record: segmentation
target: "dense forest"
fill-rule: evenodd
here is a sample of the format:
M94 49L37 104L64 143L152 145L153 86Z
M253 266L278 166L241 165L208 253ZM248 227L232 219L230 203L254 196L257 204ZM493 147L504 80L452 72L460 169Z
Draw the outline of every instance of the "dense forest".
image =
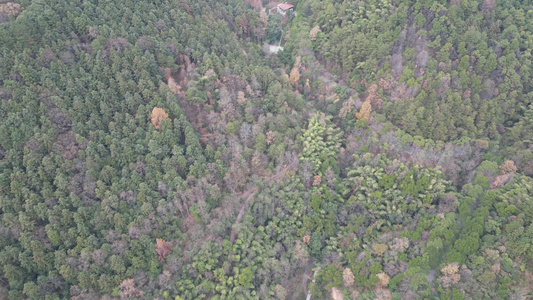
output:
M248 0L0 0L0 299L307 299L480 299L533 299L533 1L517 0L293 0L294 11L279 15L276 1ZM274 54L268 45L281 43L282 50Z

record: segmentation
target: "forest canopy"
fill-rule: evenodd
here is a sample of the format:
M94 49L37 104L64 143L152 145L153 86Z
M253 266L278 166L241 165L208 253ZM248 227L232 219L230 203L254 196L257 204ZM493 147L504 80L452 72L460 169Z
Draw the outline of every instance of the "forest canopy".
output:
M365 299L532 299L533 242L533 5L530 1L460 0L293 0L294 11L277 9L278 2L255 0L114 0L0 0L0 298L19 299L269 299Z

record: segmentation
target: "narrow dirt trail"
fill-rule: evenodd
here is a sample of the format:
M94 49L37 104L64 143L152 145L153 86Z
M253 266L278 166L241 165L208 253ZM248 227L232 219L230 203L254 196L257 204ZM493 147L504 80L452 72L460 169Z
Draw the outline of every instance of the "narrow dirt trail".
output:
M319 271L320 271L321 267L317 267L315 270L312 281L314 284L316 280L316 276ZM312 295L311 291L308 291L307 295L306 300L310 300Z
M255 195L256 190L257 192L257 188L255 185L253 188L249 189L243 193L240 197L247 197L245 201L241 206L241 208L234 224L234 225L238 225L241 221L243 216L244 216L245 209L249 204ZM234 244L233 243L235 239L235 227L233 227L230 234L230 243Z
M308 295L308 291L307 288L309 279L311 279L312 273L312 267L315 263L315 259L311 259L308 263L305 268L305 271L298 277L301 277L301 280L299 284L301 289L302 290L304 295ZM290 300L297 300L298 295L299 296L303 294L299 293L300 292L295 292L291 294Z

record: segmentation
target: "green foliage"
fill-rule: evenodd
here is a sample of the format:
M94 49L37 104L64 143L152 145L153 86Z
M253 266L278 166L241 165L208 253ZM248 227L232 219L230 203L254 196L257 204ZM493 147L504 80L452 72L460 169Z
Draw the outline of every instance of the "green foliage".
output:
M246 287L250 287L251 285L252 278L253 274L249 266L248 268L244 268L244 270L239 274L238 279L239 284L244 286Z
M382 155L372 158L371 154L366 154L353 170L348 171L347 184L353 185L355 201L365 207L371 215L386 221L387 226L404 223L421 208L433 206L434 198L444 194L448 183L442 179L442 173L437 170L424 169L420 171L416 168L410 168L396 161L391 161ZM389 168L395 171L391 174L384 173ZM405 197L412 200L405 201Z
M342 285L343 283L342 270L339 269L335 266L330 264L326 267L320 270L317 275L317 281L325 287L326 291L330 290L333 287L338 287Z
M491 174L498 174L498 165L496 162L488 161L484 160L478 167L477 170L482 171L489 171L493 173Z
M341 141L340 136L341 135L338 129L331 124L330 117L326 117L325 115L315 114L309 122L309 126L304 132L302 136L303 150L299 157L303 161L310 161L314 167L314 171L317 172L322 164L330 157L335 158L338 154L338 149Z
M314 297L325 298L335 286L348 297L363 289L362 299L374 299L384 293L375 286L391 277L388 288L395 299L414 297L433 299L519 299L527 268L533 264L533 153L531 147L533 129L531 4L518 1L455 1L321 0L297 1L298 16L262 12L259 1L165 1L18 0L24 11L16 16L0 13L0 231L0 275L5 299L124 298L193 299L265 299L304 295L291 282L313 267L322 267L310 289ZM369 119L355 121L356 106L367 98L373 109ZM263 53L263 42L279 43L283 29L284 49L277 56ZM443 267L457 262L462 281L451 284ZM300 85L293 86L284 75L295 66L300 71ZM518 169L500 176L499 164L511 159ZM159 125L151 112L156 106L169 115ZM309 35L312 27L320 29L312 41Z
M268 17L268 22L267 33L265 37L266 40L271 44L278 44L280 40L282 33L280 27L280 21L281 23L280 17L276 14L270 14Z

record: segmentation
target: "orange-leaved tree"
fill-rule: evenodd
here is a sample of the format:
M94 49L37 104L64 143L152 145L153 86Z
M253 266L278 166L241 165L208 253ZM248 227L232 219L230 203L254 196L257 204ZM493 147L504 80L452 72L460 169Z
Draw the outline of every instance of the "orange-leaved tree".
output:
M168 116L168 115L162 108L154 107L151 114L151 121L155 128L159 130L161 125L162 121L166 119L167 120L171 121L171 120Z

